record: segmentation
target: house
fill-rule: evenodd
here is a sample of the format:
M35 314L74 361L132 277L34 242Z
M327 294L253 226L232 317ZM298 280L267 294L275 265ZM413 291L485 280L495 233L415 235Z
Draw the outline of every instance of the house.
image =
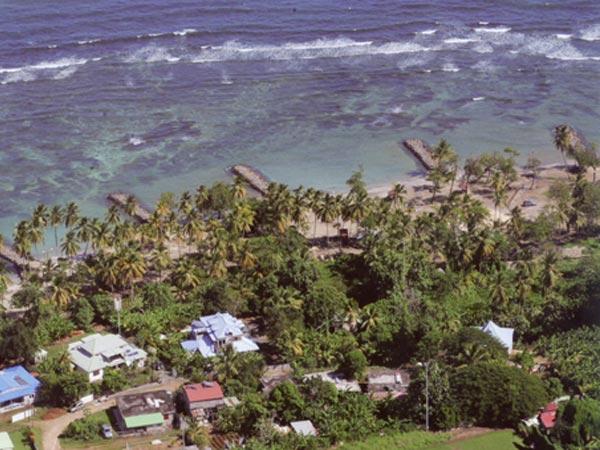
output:
M86 373L90 382L102 381L105 368L112 368L124 366L143 368L147 356L146 352L131 344L118 335L110 334L103 335L99 334L93 334L78 341L70 344L68 348L71 361L73 366Z
M409 373L405 370L374 367L367 370L367 391L374 399L379 400L384 399L389 397L396 398L406 394L411 379Z
M41 383L35 378L22 366L19 365L0 370L0 413L8 412L12 410L29 406L33 404L35 399L36 393Z
M496 339L505 347L506 347L509 353L512 352L513 346L513 339L514 329L501 327L496 324L492 321L488 321L485 325L480 328L480 330Z
M14 445L8 433L6 432L0 432L0 450L12 450L14 449Z
M551 402L543 408L538 416L539 423L546 429L550 429L554 427L556 423L558 410L558 404L555 402Z
M298 434L304 436L317 436L317 432L314 426L310 420L305 420L301 421L297 421L291 422L290 423L291 428Z
M321 379L322 381L329 382L334 384L338 390L342 391L353 392L361 392L360 386L358 382L354 380L350 380L346 379L343 375L335 372L329 371L325 371L321 372L317 372L304 375L303 379L306 380L317 378Z
M283 382L288 380L292 378L293 370L289 364L280 364L278 365L268 365L265 369L263 375L260 379L263 388L263 392L267 394L271 392L275 387Z
M226 345L231 345L235 352L241 352L258 351L259 349L256 343L247 336L247 330L245 324L240 320L227 313L217 313L212 315L202 316L199 320L192 322L190 334L190 339L184 341L180 344L186 351L193 352L198 351L205 357L213 357L220 353Z
M160 390L147 393L124 395L117 398L115 416L118 428L123 434L143 433L144 434L149 433L162 432L171 427L175 413L175 406L171 395L168 391Z
M186 410L189 415L197 419L213 417L215 412L220 408L226 405L224 394L220 385L216 382L210 382L206 381L201 383L186 385L183 389L183 398Z

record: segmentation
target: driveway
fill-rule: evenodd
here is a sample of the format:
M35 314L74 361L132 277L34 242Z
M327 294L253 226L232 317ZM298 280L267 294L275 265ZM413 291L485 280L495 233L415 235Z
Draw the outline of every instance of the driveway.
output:
M43 446L44 450L61 450L62 448L58 438L71 422L84 417L84 410L81 410L73 413L68 413L55 419L45 421L39 420L33 423L41 430ZM181 378L164 377L162 383L152 383L132 388L109 396L107 400L101 403L93 402L84 409L91 414L101 411L106 410L116 405L116 397L123 395L130 394L149 392L160 390L165 390L173 392L187 381Z

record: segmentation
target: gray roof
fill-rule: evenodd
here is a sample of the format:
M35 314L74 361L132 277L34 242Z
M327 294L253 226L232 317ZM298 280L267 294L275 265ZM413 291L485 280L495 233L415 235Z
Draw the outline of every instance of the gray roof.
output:
M300 435L307 436L317 436L317 432L314 426L310 420L305 420L301 421L290 422L290 425L295 432Z
M103 335L97 334L92 334L77 342L71 343L68 349L72 363L87 373L109 367L130 363L146 358L147 353L126 341L120 336L112 334Z

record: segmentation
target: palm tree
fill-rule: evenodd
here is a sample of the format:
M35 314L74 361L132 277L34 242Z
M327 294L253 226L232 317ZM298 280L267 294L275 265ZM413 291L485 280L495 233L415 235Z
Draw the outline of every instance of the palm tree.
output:
M571 156L573 149L573 131L570 126L565 124L562 124L555 127L553 135L554 139L554 144L557 149L561 154L563 161L566 167L566 156Z
M326 224L326 241L329 245L329 225L338 217L339 213L339 204L337 201L336 197L328 193L323 197L323 202L319 205L319 209L317 212L320 220Z
M162 279L162 275L164 270L170 266L172 261L168 251L167 247L161 242L153 249L150 255L150 261L154 268L159 274L159 279L163 280Z
M50 286L50 300L60 308L64 308L71 303L74 299L76 299L79 293L79 289L77 285L66 282L64 279L54 278Z
M57 228L63 221L63 211L60 205L54 205L51 209L49 214L48 221L50 225L54 230L55 248L58 248Z
M68 231L64 237L61 246L61 251L68 257L73 257L77 255L80 250L80 244L77 236L74 231Z
M388 199L390 199L394 208L397 208L403 205L405 200L405 195L407 194L407 190L405 186L400 183L396 183L393 187L388 194Z
M119 253L117 257L118 259L117 266L124 284L129 287L130 295L130 299L133 299L134 293L134 284L143 277L146 271L146 262L139 248L136 244L130 243L130 245Z
M64 213L64 219L65 227L69 228L75 225L79 220L79 208L77 204L73 202L67 203Z
M128 195L125 202L124 207L125 213L132 217L133 217L137 208L137 201L134 195Z
M186 292L188 292L194 289L200 285L200 279L197 268L195 266L192 261L186 258L180 258L177 263L177 265L172 275L176 286L182 297L184 297Z
M105 217L105 221L108 225L112 226L116 226L117 225L121 222L121 218L118 207L116 205L112 204L113 205L110 205L108 209Z
M227 380L238 378L240 367L240 359L239 354L235 351L231 345L227 345L220 349L220 352L215 362L214 368L217 373L217 378L221 383Z

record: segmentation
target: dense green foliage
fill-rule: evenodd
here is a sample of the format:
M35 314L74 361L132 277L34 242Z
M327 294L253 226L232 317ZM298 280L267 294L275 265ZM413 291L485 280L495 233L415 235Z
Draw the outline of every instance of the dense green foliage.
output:
M580 393L589 395L600 400L600 327L583 327L578 329L554 335L540 340L538 344L539 350L553 362L553 369L570 392L575 394Z
M548 394L539 378L529 375L517 368L491 363L477 363L457 370L451 379L454 400L463 419L481 426L502 427L512 427L517 425L520 420L530 417L536 413L541 405L548 401Z
M193 381L219 380L227 394L239 397L240 405L222 410L216 427L248 437L253 448L314 448L344 440L360 439L381 430L424 423L424 373L415 363L429 361L431 427L442 430L461 424L512 426L538 409L552 393L581 392L598 397L597 329L569 330L583 324L598 325L600 256L592 252L578 263L564 262L554 244L594 232L600 209L598 185L586 179L584 169L597 163L574 143L571 129L556 130L557 148L579 161L575 174L550 188L551 204L536 219L526 219L519 207L509 207L519 177L512 148L468 159L458 191L458 162L454 150L443 140L432 150L435 166L428 178L433 186L430 202L417 212L399 184L384 198L369 196L360 171L349 177L347 194L340 195L271 183L263 198L247 197L243 182L198 187L195 192L163 193L147 221L131 220L137 202L130 197L122 209L110 206L104 218L83 217L75 203L50 208L41 204L15 228L14 243L18 253L29 258L48 236L58 241L57 227L65 230L59 246L65 258L44 261L40 270L26 270L23 288L13 296L13 305L25 308L18 321L0 317L0 363L33 365L33 356L40 346L64 345L75 330L119 332L149 352L148 366L168 369ZM244 319L255 336L260 336L261 352L238 354L229 346L213 359L187 354L180 346L186 326L200 315L225 311ZM377 402L360 393L337 392L331 384L301 381L302 374L325 367L364 382L369 365L406 366L414 378L405 399ZM91 388L61 354L37 366L43 384L43 402L65 406ZM533 356L526 350L512 360L520 367L508 367L506 350L492 338L474 328L491 319L502 326L515 328L516 347L536 348L550 358L551 369L541 377L529 374L534 368ZM353 250L322 261L313 252L334 253L330 236L316 238L318 220L327 228L347 225ZM265 364L290 363L296 384L284 383L267 396L260 391ZM280 425L309 418L319 430L319 439L284 437L273 431L272 420ZM119 391L130 384L129 373L107 371L104 382L93 389L97 392ZM493 201L493 212L469 192L481 190ZM112 301L122 299L119 322ZM539 164L529 161L535 176Z

